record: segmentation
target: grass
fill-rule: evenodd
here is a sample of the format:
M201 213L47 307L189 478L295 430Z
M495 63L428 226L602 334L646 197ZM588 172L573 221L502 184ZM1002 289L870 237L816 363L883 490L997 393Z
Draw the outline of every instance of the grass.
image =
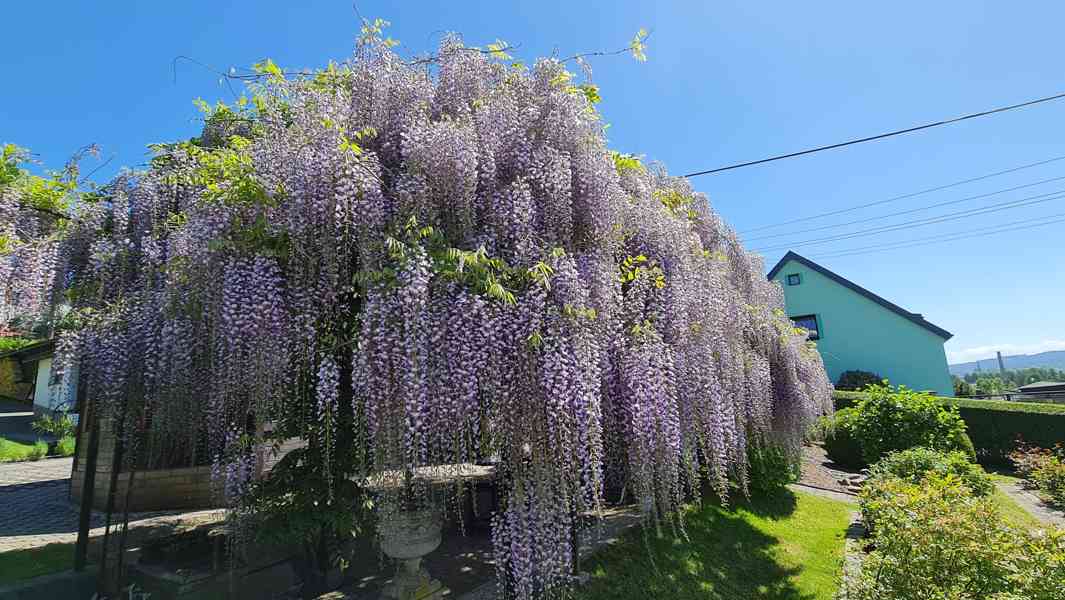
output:
M786 490L775 496L737 504L730 508L708 504L685 511L686 540L676 536L667 527L659 537L652 531L630 531L621 542L598 553L582 569L592 574L591 582L577 594L583 600L666 598L714 600L720 599L831 600L837 591L844 539L853 505Z
M7 585L35 577L73 568L74 544L55 543L33 549L12 551L0 553L0 586Z
M54 454L57 456L66 457L73 456L75 449L76 439L72 436L65 436L58 440Z
M39 440L33 444L27 444L10 440L0 437L0 463L5 462L24 461L28 460L33 461L49 456L69 457L75 453L75 438L71 436L66 436L57 441L53 454L49 454L49 444L43 440Z
M992 499L997 506L1004 519L1013 526L1026 529L1045 528L1043 523L1004 492L996 487ZM1019 483L1022 479L1001 473L989 473L993 481L1001 483Z
M47 455L48 449L48 444L40 440L35 444L26 444L9 440L4 438L0 438L0 462L18 461L27 460L37 460Z

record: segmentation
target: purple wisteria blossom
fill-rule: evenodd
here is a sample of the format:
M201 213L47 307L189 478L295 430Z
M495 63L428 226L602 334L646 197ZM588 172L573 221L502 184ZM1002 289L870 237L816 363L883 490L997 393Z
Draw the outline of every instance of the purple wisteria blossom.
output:
M58 298L69 298L72 324L61 332L61 360L77 364L94 405L143 434L136 459L155 465L165 456L210 457L227 502L238 503L256 474L255 454L267 425L305 439L326 465L355 460L347 478L497 459L502 509L491 518L499 578L515 599L558 595L570 585L574 519L621 498L637 502L651 522L676 520L680 505L708 488L725 498L734 484L745 488L749 449L773 442L797 453L803 431L830 407L830 388L818 353L783 315L783 294L701 195L661 167L623 160L609 151L599 115L557 59L543 59L528 66L506 63L448 36L433 59L412 64L381 44L360 44L350 61L313 76L263 79L255 84L256 108L234 124L216 116L196 143L164 147L148 169L115 184L113 202L78 205L65 231L0 259L0 316L46 310ZM19 217L9 190L0 190L0 233ZM399 510L383 498L382 519Z

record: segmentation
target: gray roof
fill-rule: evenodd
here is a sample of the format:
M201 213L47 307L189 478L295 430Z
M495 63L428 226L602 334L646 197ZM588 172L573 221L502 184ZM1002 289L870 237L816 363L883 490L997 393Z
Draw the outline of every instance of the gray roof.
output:
M1017 389L1020 391L1036 391L1044 389L1062 388L1065 389L1065 382L1060 382L1040 381L1021 386Z
M951 333L925 320L921 314L909 312L895 304L810 260L790 250L780 260L767 275L768 279L773 280L786 263L790 261L795 261L809 268L908 320L942 338L946 341L953 337Z

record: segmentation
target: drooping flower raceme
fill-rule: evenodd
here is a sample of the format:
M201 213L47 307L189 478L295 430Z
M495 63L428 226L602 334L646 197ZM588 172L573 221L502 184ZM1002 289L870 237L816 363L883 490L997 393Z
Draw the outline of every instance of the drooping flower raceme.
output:
M804 428L829 406L829 386L819 356L783 315L782 294L710 206L686 181L609 151L595 107L556 59L509 66L450 37L432 60L411 64L381 45L360 45L351 61L308 76L285 78L274 72L254 85L255 105L212 112L201 138L160 148L150 167L113 185L113 202L75 204L69 226L51 242L0 263L19 275L5 290L25 311L67 296L80 320L71 326L63 352L78 359L92 400L147 435L140 452L209 456L234 504L255 474L249 458L268 430L306 439L328 464L358 456L358 468L331 476L354 477L496 459L503 509L493 517L493 541L502 581L517 599L548 595L567 588L573 563L571 533L578 514L597 511L605 500L635 499L650 519L668 519L707 482L724 497L732 483L744 484L749 447L774 442L796 451Z

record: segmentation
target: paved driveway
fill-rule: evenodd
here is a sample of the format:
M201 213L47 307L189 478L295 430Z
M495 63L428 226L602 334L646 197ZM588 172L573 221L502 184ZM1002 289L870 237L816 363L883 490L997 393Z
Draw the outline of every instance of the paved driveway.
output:
M0 463L0 552L33 548L52 543L72 543L76 541L79 512L79 505L69 500L69 484L73 458L50 458L34 462ZM224 510L211 509L195 511L176 510L129 514L130 532L141 531L145 536L164 535L210 523L215 523L224 518ZM93 510L90 520L90 537L97 538L103 535L106 522L105 513ZM112 527L121 522L122 514L113 516Z
M77 507L68 500L70 475L73 459L68 457L43 459L39 461L0 463L0 552L38 546L54 542L70 542L76 539L78 512ZM94 513L93 526L102 525L102 520Z

